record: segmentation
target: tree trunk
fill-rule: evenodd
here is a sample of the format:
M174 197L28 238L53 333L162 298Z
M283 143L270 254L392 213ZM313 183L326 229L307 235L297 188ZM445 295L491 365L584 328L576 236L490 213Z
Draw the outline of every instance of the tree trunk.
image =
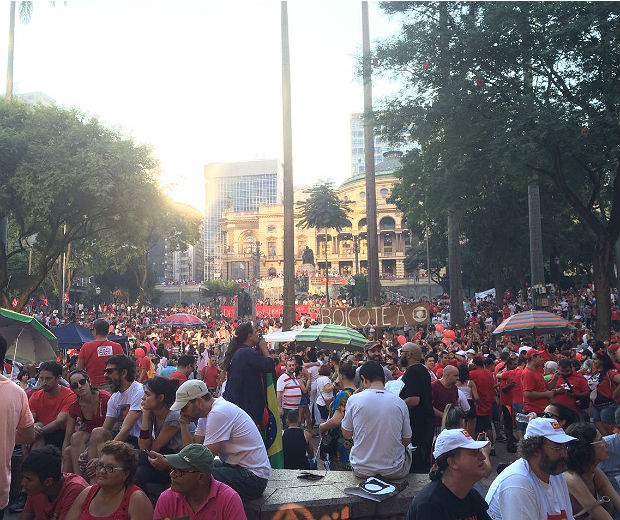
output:
M326 305L329 306L329 272L328 261L327 238L327 229L325 229L325 273L326 301Z
M496 293L495 300L501 311L503 307L503 303L505 288L505 282L501 267L496 261L493 271L494 284Z
M13 73L14 51L15 16L16 6L16 1L11 1L10 6L9 34L8 45L7 73L6 80L6 85L5 100L12 100L13 88Z
M448 215L448 254L450 294L450 323L451 327L463 325L464 320L462 281L460 257L459 227L457 218L452 215Z
M542 245L542 236L539 187L536 181L528 186L528 203L529 225L530 253L531 285L544 284L543 250Z
M145 252L141 257L135 271L135 274L138 292L137 303L137 308L141 309L144 304L146 293L147 268L148 262L147 258L148 256L148 252Z
M606 234L598 234L596 238L593 261L594 279L596 303L596 330L595 335L597 340L606 341L610 340L611 322L610 287L609 270L611 264L613 243Z

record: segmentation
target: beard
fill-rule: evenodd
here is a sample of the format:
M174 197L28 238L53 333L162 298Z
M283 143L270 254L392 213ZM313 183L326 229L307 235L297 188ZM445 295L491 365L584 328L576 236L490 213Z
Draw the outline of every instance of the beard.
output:
M540 470L547 474L552 475L558 475L566 471L567 467L566 461L562 459L554 461L549 458L544 451L541 454L539 466Z

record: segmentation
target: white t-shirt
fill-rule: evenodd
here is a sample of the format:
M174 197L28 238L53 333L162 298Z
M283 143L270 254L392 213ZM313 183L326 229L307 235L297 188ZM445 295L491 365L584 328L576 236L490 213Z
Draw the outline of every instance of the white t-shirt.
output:
M326 406L326 401L329 401L333 396L333 392L328 392L324 390L325 385L331 384L331 379L327 376L319 376L316 382L317 390L317 404L321 406Z
M278 378L276 386L277 392L282 392L282 408L289 410L297 410L302 397L301 389L298 381L294 376L290 376L285 372Z
M236 405L221 398L216 398L207 417L199 418L195 435L204 436L204 445L221 442L218 453L221 460L227 464L241 466L261 478L268 479L271 473L271 468L264 442L256 425L247 413Z
M542 481L530 470L529 465L525 459L520 458L505 469L493 482L486 496L486 500L489 505L488 513L493 520L574 520L572 510L568 488L563 474L550 476L548 484Z
M405 448L402 443L402 438L410 438L412 434L409 417L409 411L403 400L391 393L384 390L368 389L353 395L348 399L344 417L341 424L342 428L348 431L353 431L354 444L350 454L350 464L359 475L391 475L401 470L404 463L405 453Z
M127 415L129 411L136 411L141 412L140 402L144 393L143 385L134 380L131 385L123 392L118 391L113 393L108 402L106 417L113 417L117 419L117 424L113 427L113 431L120 431L124 419ZM129 435L139 438L142 419L141 415L138 420L131 429Z
M315 388L316 386L316 382L319 376L318 374L319 370L319 366L312 366L307 367L307 368L311 378L311 387Z

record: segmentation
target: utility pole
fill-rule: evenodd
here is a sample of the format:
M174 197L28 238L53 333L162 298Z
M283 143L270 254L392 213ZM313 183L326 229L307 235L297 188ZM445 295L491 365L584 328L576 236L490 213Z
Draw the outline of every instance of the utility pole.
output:
M376 206L374 128L374 115L372 105L372 89L370 45L368 11L368 2L363 0L362 5L363 53L364 118L365 177L366 181L367 238L368 288L368 299L371 304L378 304L380 293L378 254L377 217Z
M291 89L290 72L290 58L288 26L287 1L281 1L281 19L282 71L283 135L283 195L284 217L284 246L283 255L284 265L283 272L284 276L283 285L283 330L290 330L295 322L295 287L294 206L293 173L292 144Z

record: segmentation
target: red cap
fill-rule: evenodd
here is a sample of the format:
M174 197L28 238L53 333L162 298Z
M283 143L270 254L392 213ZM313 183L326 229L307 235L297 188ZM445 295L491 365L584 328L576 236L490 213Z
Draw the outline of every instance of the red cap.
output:
M541 355L539 351L533 348L529 350L528 350L526 354L526 359L529 360L538 355L539 356Z

